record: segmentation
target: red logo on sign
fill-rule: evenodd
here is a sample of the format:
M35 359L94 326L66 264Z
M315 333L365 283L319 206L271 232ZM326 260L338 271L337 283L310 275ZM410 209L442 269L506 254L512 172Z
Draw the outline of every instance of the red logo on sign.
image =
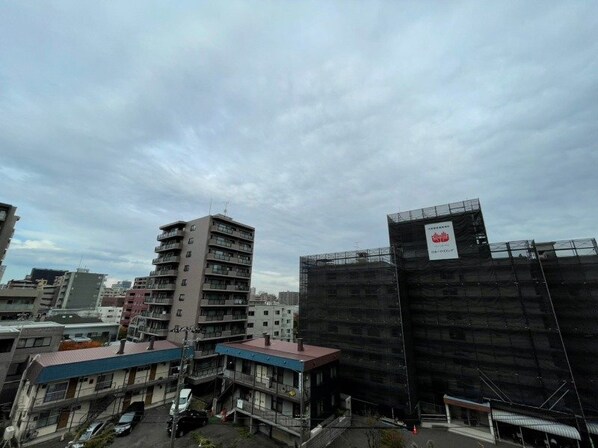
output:
M441 243L448 242L449 240L449 235L445 232L440 233L442 234L434 233L431 238L434 243Z

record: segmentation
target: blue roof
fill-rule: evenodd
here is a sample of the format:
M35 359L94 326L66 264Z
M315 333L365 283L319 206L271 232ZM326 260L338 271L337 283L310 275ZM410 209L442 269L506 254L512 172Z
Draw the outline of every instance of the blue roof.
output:
M241 349L236 347L231 347L221 344L217 344L216 349L216 353L228 355L264 364L293 370L299 372L305 372L305 363L301 361L271 354L262 353L250 350Z

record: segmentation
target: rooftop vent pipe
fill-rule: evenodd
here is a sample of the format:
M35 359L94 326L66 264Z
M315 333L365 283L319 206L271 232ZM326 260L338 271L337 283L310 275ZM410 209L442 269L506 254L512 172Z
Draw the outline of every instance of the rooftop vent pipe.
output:
M266 333L263 334L265 342L265 346L270 346L270 335Z
M302 338L297 338L297 350L300 351L304 351L303 340Z
M121 339L120 342L120 347L116 354L124 354L125 345L126 343L126 339Z
M147 350L154 350L154 345L155 337L153 336L152 335L149 341L149 344L147 348Z

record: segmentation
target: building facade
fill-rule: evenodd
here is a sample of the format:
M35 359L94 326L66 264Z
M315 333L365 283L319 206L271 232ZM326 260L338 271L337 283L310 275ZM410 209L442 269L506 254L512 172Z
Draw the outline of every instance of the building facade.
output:
M488 437L518 440L524 445L551 438L562 444L589 446L589 440L598 434L596 403L595 367L586 360L598 357L598 344L594 335L598 325L596 283L598 276L598 253L595 240L537 243L533 241L489 243L479 200L471 200L388 215L390 266L394 268L397 292L389 295L388 301L394 300L394 324L386 322L364 303L357 305L353 316L346 310L333 310L343 302L350 303L350 290L340 291L338 275L326 271L326 279L317 267L317 259L323 264L340 257L302 257L301 332L311 342L316 326L335 331L335 322L312 321L310 313L342 313L346 325L360 326L368 318L383 330L399 336L394 342L380 344L381 352L401 354L405 366L401 371L408 405L400 411L413 415L438 418L442 415L453 425L469 427L487 433ZM372 277L369 286L372 299L391 284L378 283ZM359 335L359 341L374 353L380 346L367 337ZM341 338L336 346L351 356L350 340ZM358 378L362 391L374 397L374 388ZM312 305L312 311L303 307L304 300Z
M113 346L42 354L34 357L24 373L11 413L12 424L16 429L17 439L29 445L34 445L79 429L95 419L106 418L117 415L132 402L143 401L146 407L159 406L173 399L176 393L176 373L182 350L166 340L146 343L126 343L122 342Z
M63 276L59 286L56 304L56 307L64 309L95 309L100 305L100 301L104 288L103 284L106 276L104 274L90 273L88 269L83 269L79 268L74 272L68 272Z
M30 358L38 354L57 351L63 336L64 326L53 322L15 321L1 321L0 326L0 344L1 348L0 367L0 408L6 417L10 410L10 406L15 398L20 379L28 364Z
M0 320L5 320L30 319L36 316L40 308L43 291L43 287L34 287L30 288L12 288L0 289Z
M280 304L289 305L299 305L299 292L289 291L282 291L278 293L278 300Z
M0 268L2 268L4 259L14 232L15 225L19 218L16 214L16 207L9 204L0 203ZM0 269L0 274L4 272L4 269ZM0 280L2 279L0 275Z
M187 380L194 386L215 380L218 370L218 359L215 350L216 343L244 339L246 333L247 311L253 252L254 229L223 215L212 215L187 222L179 221L159 227L161 231L157 238L160 243L155 249L157 256L153 261L156 269L150 273L151 281L147 287L153 291L145 303L150 306L129 328L131 339L146 339L152 336L179 343L183 341L184 333L175 331L180 327L198 328L197 333L193 335L195 353L192 371Z
M267 336L242 342L218 343L216 351L225 357L224 379L220 399L224 408L234 411L235 422L249 427L251 432L261 432L290 446L324 446L338 436L350 423L350 398L340 396L337 380L340 352L336 349L305 345L299 340L297 344L282 341L272 340ZM315 435L321 431L327 433L325 442Z
M151 290L147 289L130 289L125 296L125 301L123 308L122 318L120 322L121 326L128 329L130 322L147 310L149 305L145 304L145 300L151 296Z
M295 338L295 330L299 308L298 305L284 305L277 303L250 302L248 309L247 336L249 338L258 337L266 333L273 339L285 340L289 342L294 342Z

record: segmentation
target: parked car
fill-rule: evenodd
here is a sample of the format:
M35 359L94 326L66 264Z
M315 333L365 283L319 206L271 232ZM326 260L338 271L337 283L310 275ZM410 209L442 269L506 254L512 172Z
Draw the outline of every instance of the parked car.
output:
M116 436L122 436L130 434L133 428L141 421L144 416L144 402L140 401L131 403L124 411L114 429Z
M208 415L206 411L189 410L179 414L175 432L175 437L179 437L192 430L205 425L208 423ZM171 435L172 427L172 418L171 416L167 422L167 431L169 435Z
M186 411L190 408L192 397L192 389L181 389L178 400L178 414L182 413ZM170 409L170 415L173 415L176 407L176 403L174 400Z
M103 432L107 425L109 421L93 421L88 427L82 435L76 440L72 441L68 443L67 448L85 448L86 443Z

